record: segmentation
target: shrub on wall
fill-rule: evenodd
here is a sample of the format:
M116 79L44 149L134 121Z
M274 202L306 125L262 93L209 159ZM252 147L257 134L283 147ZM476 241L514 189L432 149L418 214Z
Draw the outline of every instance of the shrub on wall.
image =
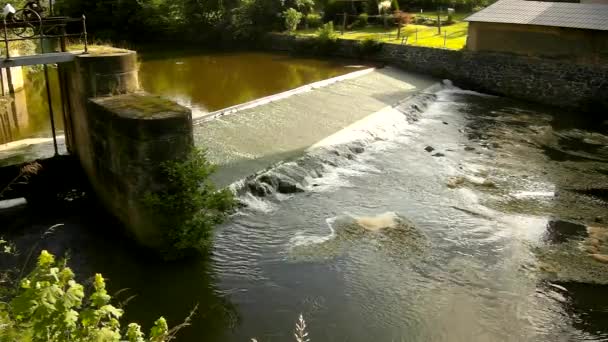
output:
M336 48L337 38L338 36L334 29L333 22L329 22L325 24L318 30L317 35L315 50L316 54L328 54Z
M192 251L207 252L211 245L213 228L217 225L223 223L236 204L233 193L228 189L218 191L209 179L217 168L207 160L205 151L196 148L185 161L175 161L164 163L163 171L172 187L160 193L147 194L145 201L150 208L164 220L165 244L162 252L166 259L176 259L184 256Z
M364 57L373 55L381 51L383 43L380 41L376 39L370 38L366 38L358 43L357 50L358 48L358 53L360 57Z

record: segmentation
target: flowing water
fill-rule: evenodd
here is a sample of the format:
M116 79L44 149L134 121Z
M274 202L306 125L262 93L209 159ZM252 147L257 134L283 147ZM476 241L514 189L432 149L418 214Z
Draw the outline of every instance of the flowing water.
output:
M176 325L197 302L200 310L190 326L180 334L180 341L271 341L292 341L294 324L300 312L304 315L313 341L608 341L608 265L595 260L591 254L608 253L606 225L608 218L608 124L604 122L447 86L432 94L423 94L390 110L381 111L353 130L338 133L298 159L233 184L244 207L216 231L214 253L208 258L173 264L160 264L115 235L115 231L92 208L66 218L20 218L29 228L18 239L36 241L42 228L61 221L66 225L43 239L40 245L60 254L70 247L71 264L83 275L102 271L113 290L128 288L127 295L138 295L128 303L128 319L151 323L161 313ZM586 225L600 227L589 237Z

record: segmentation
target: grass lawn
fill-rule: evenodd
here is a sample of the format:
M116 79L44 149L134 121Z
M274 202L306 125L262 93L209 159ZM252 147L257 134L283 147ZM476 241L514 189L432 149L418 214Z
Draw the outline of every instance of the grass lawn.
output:
M369 26L363 29L347 30L344 35L339 35L340 38L345 39L362 40L368 38L376 39L386 43L401 44L402 38L407 37L402 43L409 45L451 49L458 50L463 48L466 42L468 30L468 23L461 21L467 14L454 14L455 23L447 26L442 26L442 31L439 35L437 28L424 25L418 25L410 24L402 28L401 38L397 38L397 28L393 28L385 30L382 26ZM299 35L310 36L316 35L315 29L299 30L295 33ZM424 16L432 17L437 12L424 12ZM340 27L336 27L336 31L340 33Z

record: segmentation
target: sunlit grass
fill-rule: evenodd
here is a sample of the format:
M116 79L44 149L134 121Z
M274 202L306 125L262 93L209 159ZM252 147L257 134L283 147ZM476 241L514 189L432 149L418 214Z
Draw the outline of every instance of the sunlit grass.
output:
M410 24L402 28L401 37L397 39L397 28L385 29L381 26L371 26L361 29L348 31L338 36L343 39L360 40L369 38L376 39L386 43L420 46L458 50L462 49L466 43L468 28L468 22L456 22L458 23L442 27L440 35L437 28L424 25L416 25ZM297 31L297 35L309 36L313 36L317 34L315 29ZM431 16L428 12L424 14ZM404 40L405 36L408 39Z
M94 43L87 45L89 54L96 54L101 55L119 53L129 51L122 48L118 48L106 43ZM78 42L69 43L67 47L69 52L84 52L84 43Z

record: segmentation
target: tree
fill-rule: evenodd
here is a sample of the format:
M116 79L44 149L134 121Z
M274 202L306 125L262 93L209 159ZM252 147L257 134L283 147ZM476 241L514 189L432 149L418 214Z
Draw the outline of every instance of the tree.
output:
M384 27L385 29L388 28L388 14L390 10L391 6L391 1L389 0L385 0L378 3L378 12L382 15L383 19Z
M301 20L303 15L299 12L293 8L289 8L283 12L283 14L285 22L285 27L287 31L287 32L292 33L297 29L297 27Z
M407 26L411 21L413 16L409 13L398 10L396 10L393 15L393 16L398 27L397 38L398 40L401 36L401 31L403 26Z

